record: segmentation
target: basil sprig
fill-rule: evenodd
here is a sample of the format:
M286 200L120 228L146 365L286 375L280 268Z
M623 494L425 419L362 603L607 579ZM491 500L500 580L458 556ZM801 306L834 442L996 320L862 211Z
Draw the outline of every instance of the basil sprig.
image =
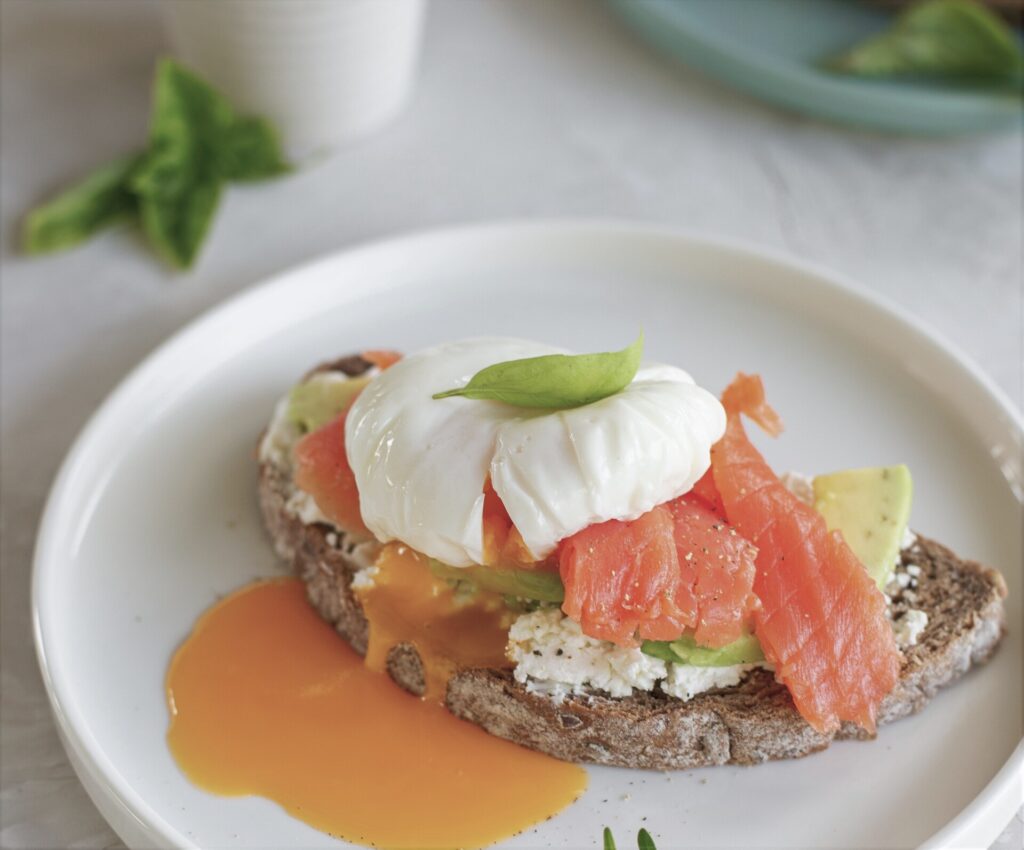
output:
M649 833L646 829L641 828L638 832L637 837L638 850L656 850L655 844ZM616 850L616 846L613 835L609 827L605 827L603 831L603 850Z
M476 373L465 386L434 394L434 400L458 396L471 399L500 401L518 407L548 409L568 409L592 403L621 391L633 380L639 367L643 350L643 332L633 343L622 351L579 355L547 355L503 362L488 367Z
M987 83L1020 85L1024 71L1024 52L1017 37L1001 18L974 0L923 0L901 13L889 29L828 60L827 67L839 72L869 77L916 75L971 80Z
M102 167L65 192L30 212L24 223L23 248L29 254L48 253L73 246L106 227L126 219L138 221L151 247L172 266L185 269L192 265L209 228L225 181L251 181L277 176L289 170L273 127L261 118L237 115L225 97L196 75L169 59L158 63L153 88L153 100L148 143L144 151Z
M128 181L139 160L139 156L126 156L98 169L72 188L30 212L25 220L23 237L25 250L30 253L53 252L69 248L107 227L131 217L137 213L137 200L129 189Z

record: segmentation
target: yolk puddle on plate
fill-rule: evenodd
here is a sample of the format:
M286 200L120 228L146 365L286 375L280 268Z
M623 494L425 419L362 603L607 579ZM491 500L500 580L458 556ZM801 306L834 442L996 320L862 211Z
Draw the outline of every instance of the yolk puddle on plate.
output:
M198 786L222 795L258 795L270 798L310 826L350 841L387 848L482 847L550 817L579 797L587 784L584 770L495 737L451 715L438 701L415 698L397 687L385 674L373 670L308 606L301 581L287 578L253 584L229 596L204 614L172 660L166 679L171 718L167 742L182 771Z
M415 646L423 663L427 698L442 701L448 679L456 669L477 667L500 668L510 667L505 651L512 618L500 595L481 592L474 595L472 604L461 604L456 591L448 583L432 575L425 559L403 545L391 543L385 546L375 562L376 571L372 585L356 590L370 627L366 665L375 671L385 670L389 649L400 643L410 643Z

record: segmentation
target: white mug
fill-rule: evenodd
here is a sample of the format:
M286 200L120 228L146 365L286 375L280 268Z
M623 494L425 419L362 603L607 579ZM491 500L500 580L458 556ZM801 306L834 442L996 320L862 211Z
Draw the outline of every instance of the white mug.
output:
M416 73L426 0L162 0L163 13L175 51L185 63L222 91L239 111L269 118L276 126L292 159L315 155L370 134L397 116L409 98Z

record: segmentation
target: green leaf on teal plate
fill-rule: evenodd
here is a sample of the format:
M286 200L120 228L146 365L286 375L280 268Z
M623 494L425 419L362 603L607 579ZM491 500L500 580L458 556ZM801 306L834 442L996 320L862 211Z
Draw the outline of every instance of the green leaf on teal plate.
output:
M633 380L639 367L643 350L643 332L628 348L616 352L576 355L555 354L509 361L492 365L476 373L465 386L435 394L432 398L439 399L458 396L480 400L493 400L524 408L567 409L592 403L621 391Z
M900 15L889 29L828 60L827 67L839 72L871 77L919 75L1019 85L1024 71L1024 51L1017 36L998 16L974 0L926 0L913 5Z

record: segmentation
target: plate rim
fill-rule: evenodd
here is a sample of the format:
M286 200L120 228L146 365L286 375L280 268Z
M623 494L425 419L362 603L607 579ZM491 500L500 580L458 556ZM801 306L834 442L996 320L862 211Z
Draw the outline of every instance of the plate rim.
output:
M50 488L36 533L31 576L31 623L37 660L59 738L81 783L108 823L131 846L149 845L155 838L189 850L198 846L172 826L131 787L91 737L83 717L76 713L73 699L54 678L41 603L44 579L57 560L49 554L58 531L62 502L83 465L92 440L124 397L129 397L148 374L192 336L217 323L224 316L288 286L293 279L309 276L318 268L361 254L385 253L420 243L464 242L498 237L525 239L590 237L603 240L649 238L679 246L730 253L753 263L767 263L804 273L819 285L897 319L936 352L961 369L1005 415L1012 429L1024 441L1024 416L1007 395L965 352L901 305L817 261L796 257L785 250L696 228L610 218L572 218L512 219L405 230L332 251L266 276L199 313L156 346L122 378L87 419L64 458ZM1014 780L1024 783L1024 736L1009 757L971 802L921 845L929 850L955 846L986 822L1016 810Z

